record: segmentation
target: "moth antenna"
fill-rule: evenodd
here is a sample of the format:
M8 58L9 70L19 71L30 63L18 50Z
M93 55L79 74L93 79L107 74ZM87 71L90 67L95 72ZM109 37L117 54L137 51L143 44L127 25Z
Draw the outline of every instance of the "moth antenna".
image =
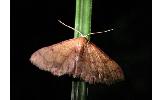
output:
M91 33L89 34L95 34L108 32L113 30L115 29L109 29L104 31Z
M115 29L109 29L104 31L98 32L96 32L85 35L84 37L86 37L92 34L93 35L94 34L98 34L108 32L113 30Z
M93 34L91 35L96 34L105 33L111 31L115 29L109 29L104 31L91 33L86 35L84 35L79 31L72 27L68 25L67 25L60 20L58 20L61 24L77 32L83 37L88 37L86 36Z
M85 36L79 31L68 25L67 25L60 20L58 20L61 24L77 32L83 37Z

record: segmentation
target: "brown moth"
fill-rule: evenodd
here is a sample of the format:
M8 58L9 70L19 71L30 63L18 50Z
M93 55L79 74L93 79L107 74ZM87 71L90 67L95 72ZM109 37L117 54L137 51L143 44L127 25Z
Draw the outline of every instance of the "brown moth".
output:
M34 53L32 55L30 59L31 62L38 67L43 70L51 72L54 76L55 75L59 76L67 74L72 76L75 77L73 78L78 77L85 81L89 83L103 83L110 84L118 80L122 80L124 79L124 75L123 72L118 64L107 55L100 49L95 45L89 41L84 37L78 37L80 38L75 38L64 41L50 46L46 47L40 49Z

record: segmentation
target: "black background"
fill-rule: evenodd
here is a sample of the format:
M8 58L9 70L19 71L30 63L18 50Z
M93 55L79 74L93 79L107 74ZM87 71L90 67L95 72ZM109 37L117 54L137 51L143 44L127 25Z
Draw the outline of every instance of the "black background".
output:
M152 11L151 0L93 0L92 25L92 32L100 31L112 28L116 30L106 33L93 35L90 40L106 52L111 58L118 62L124 71L126 79L125 81L109 86L101 85L89 85L89 91L88 100L151 100L151 77L152 61L151 50L152 46L151 42L152 32ZM30 55L35 51L40 48L46 46L68 39L73 38L73 31L58 23L57 19L61 19L65 23L70 26L74 27L75 4L75 0L11 0L11 99L14 100L70 100L71 87L71 83L72 79L66 76L58 78L47 72L40 70L29 62Z

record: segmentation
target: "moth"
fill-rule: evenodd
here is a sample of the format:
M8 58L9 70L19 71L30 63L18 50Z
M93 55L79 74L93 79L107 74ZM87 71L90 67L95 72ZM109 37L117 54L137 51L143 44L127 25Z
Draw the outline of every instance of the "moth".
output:
M42 70L48 71L52 73L53 75L60 76L67 74L76 78L76 77L81 79L82 80L91 84L94 83L101 83L110 84L115 82L119 80L123 80L124 79L124 75L122 70L119 65L106 54L99 48L94 44L89 41L86 37L78 37L80 38L75 38L67 40L64 41L53 45L42 48L33 53L30 59L31 62L36 66Z

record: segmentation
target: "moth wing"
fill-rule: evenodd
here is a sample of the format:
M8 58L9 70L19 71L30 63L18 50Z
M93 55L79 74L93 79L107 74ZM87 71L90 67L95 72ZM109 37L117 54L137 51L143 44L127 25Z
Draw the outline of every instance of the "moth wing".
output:
M80 38L73 38L75 39L70 39L53 45L46 47L40 49L34 53L32 55L30 59L31 62L38 67L43 70L49 71L53 73L52 74L60 76L61 75L70 73L74 70L74 66L76 54L75 49L76 43L80 41Z
M87 43L87 44L84 50L83 57L81 58L85 58L81 60L79 65L81 66L82 64L82 69L81 78L86 81L90 83L103 83L110 84L118 80L122 80L124 77L123 73L119 65L107 55L100 49L98 47L91 43Z

